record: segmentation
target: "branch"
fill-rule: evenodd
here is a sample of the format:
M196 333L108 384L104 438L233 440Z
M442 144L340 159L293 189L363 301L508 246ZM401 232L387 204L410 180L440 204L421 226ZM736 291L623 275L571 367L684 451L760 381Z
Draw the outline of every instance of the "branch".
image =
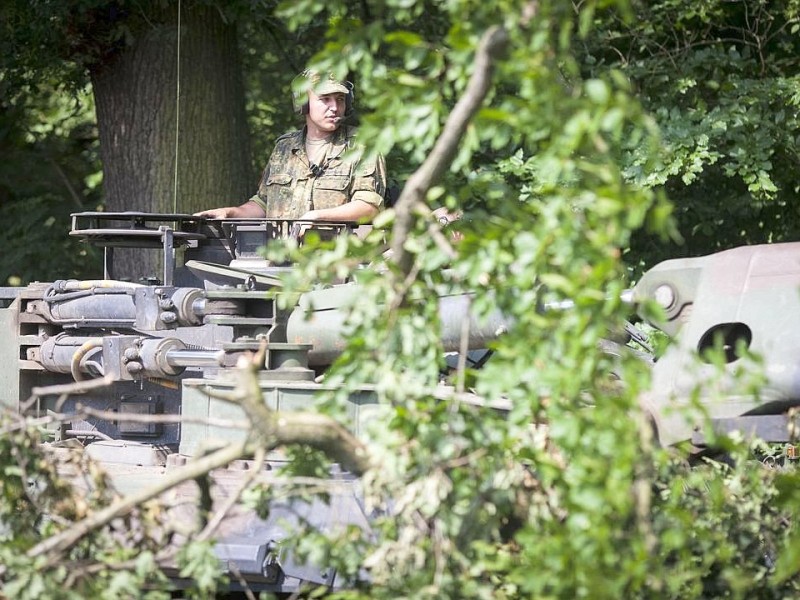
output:
M120 499L103 509L93 513L60 533L44 540L29 550L27 554L31 559L46 554L51 554L51 560L57 560L59 555L75 545L82 537L107 524L114 519L128 513L138 505L154 498L175 486L186 481L195 479L211 470L224 466L246 454L248 449L246 444L243 442L226 446L210 455L189 463L175 472L170 477L165 477L155 485Z
M113 376L107 375L101 378L87 380L73 383L40 387L33 387L31 390L31 397L22 405L21 410L23 412L30 408L40 397L47 395L58 395L63 398L72 394L79 394L111 385L114 381Z
M82 199L59 164L51 157L47 156L46 158L48 163L52 166L64 184L67 190L69 196L72 200L78 211L83 211L84 207Z
M251 438L255 446L270 449L281 446L302 444L321 450L354 474L360 475L370 468L371 462L366 446L334 419L328 416L309 412L274 412L263 401L258 375L260 368L263 363L267 344L263 344L258 353L245 364L244 359L240 359L241 374L244 393L238 402L252 423Z
M242 393L238 402L252 423L247 441L228 445L213 453L193 461L162 479L156 484L137 493L125 497L75 523L60 533L44 540L29 550L27 554L30 558L47 555L49 565L60 559L59 555L74 546L81 538L116 518L127 514L137 506L186 481L198 479L214 469L222 467L254 451L261 461L266 452L279 446L291 444L304 444L321 450L337 461L346 469L358 475L363 474L372 465L366 446L332 418L314 413L297 412L279 413L273 411L264 403L258 379L259 366L263 364L267 344L263 344L258 353L250 360L240 366ZM218 524L216 519L212 519L208 531L213 530ZM229 508L223 507L223 515ZM235 401L231 396L228 401Z
M254 465L247 473L240 483L236 490L227 498L223 504L209 520L204 529L198 536L198 541L205 541L210 538L234 506L239 500L244 492L255 480L262 471L266 455L265 449L257 448Z
M435 185L455 158L458 146L470 122L484 100L490 88L494 61L505 49L508 43L508 33L501 27L492 27L485 32L479 44L475 59L475 69L470 79L464 94L457 103L448 118L441 134L430 154L417 171L410 177L394 207L396 216L392 234L392 259L401 269L403 273L408 273L411 268L412 256L405 250L404 245L413 224L413 209L416 204L424 203L428 190Z
M246 420L221 419L212 417L191 417L181 414L147 414L125 413L95 409L77 402L76 407L76 413L52 415L58 420L67 420L79 418L86 416L109 421L142 423L193 424L200 424L223 428L246 430L250 427Z
M345 469L356 475L363 475L372 465L371 459L365 445L356 438L338 422L328 416L315 413L301 412L276 413L276 427L274 447L289 445L304 445L320 450L340 464Z

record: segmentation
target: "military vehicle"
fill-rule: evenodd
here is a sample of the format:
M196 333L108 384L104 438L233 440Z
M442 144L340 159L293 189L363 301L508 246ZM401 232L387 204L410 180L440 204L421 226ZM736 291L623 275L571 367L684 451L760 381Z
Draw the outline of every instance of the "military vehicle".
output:
M708 430L696 422L688 420L681 406L689 406L694 396L708 417L711 428L717 433L739 432L748 437L758 437L768 442L790 445L790 453L798 437L796 411L800 401L800 367L796 359L800 344L796 339L800 317L800 242L739 247L702 257L668 260L657 265L644 275L633 290L633 301L641 307L647 299L663 308L665 319L651 324L666 332L674 342L654 364L650 391L641 400L652 417L662 444L669 445L687 441L702 449L708 442ZM750 389L741 374L742 368L764 377ZM710 352L716 345L723 363L721 370ZM748 356L756 356L762 363L748 362Z
M280 273L290 267L266 262L257 249L298 234L300 221L255 219L209 220L181 214L75 213L70 234L103 248L104 278L88 281L65 280L0 290L0 329L5 332L0 351L0 398L6 407L36 415L72 415L52 430L52 441L80 440L89 456L103 464L120 492L136 491L219 445L244 438L243 431L219 424L243 422L242 408L216 397L235 388L234 367L241 356L267 348L258 383L268 406L276 410L301 410L313 406L312 396L326 386L317 378L343 349L344 307L360 294L354 281L303 295L293 310L279 310ZM337 586L336 571L300 564L279 546L294 522L302 520L322 529L345 524L370 528L353 476L339 470L330 476L339 482L328 503L296 501L271 506L269 519L260 519L252 511L229 514L220 527L217 551L221 562L254 589L293 593L305 583ZM160 253L164 265L157 282L138 283L113 279L113 253L122 247ZM440 298L445 350L458 350L467 301L463 295ZM364 389L349 397L349 427L356 435L377 405L371 389ZM251 463L239 461L214 473L215 491L221 500L233 493ZM469 348L481 349L504 327L501 316L470 326ZM344 223L313 223L320 237L347 234L353 225ZM266 477L283 463L279 454L268 456ZM64 393L71 383L81 393Z
M67 414L52 431L52 441L79 440L87 453L107 469L120 492L133 491L189 462L215 445L241 439L243 431L221 425L243 420L241 408L217 397L235 388L235 366L239 357L267 347L258 382L266 404L276 410L301 410L313 406L313 396L326 385L319 377L343 349L344 309L359 293L358 283L348 282L304 294L293 309L279 310L280 273L290 267L268 263L257 250L297 234L299 222L268 219L209 220L181 214L111 213L75 213L70 234L104 249L104 277L90 281L65 280L0 290L0 325L6 336L0 347L0 399L7 408L38 415ZM800 374L794 352L800 342L792 342L800 291L800 243L740 248L701 258L666 261L648 272L631 293L635 304L654 301L662 307L667 320L653 324L677 340L653 366L653 388L642 400L664 445L688 441L701 449L706 443L705 430L674 409L717 372L715 365L696 362L694 357L721 340L726 363L724 375L703 399L714 429L727 432L737 430L775 442L794 441L794 409L800 397ZM355 477L341 469L330 474L338 484L328 503L287 500L272 507L266 520L246 511L230 513L219 528L217 554L223 566L243 578L251 589L293 593L306 583L340 586L334 569L322 569L298 562L280 544L294 524L302 520L324 530L341 524L370 529ZM113 250L127 247L160 253L164 265L157 282L138 283L114 279ZM468 313L469 300L462 295L440 298L444 350L461 351L462 320ZM734 373L747 349L764 357L766 380L758 395L739 389ZM379 408L372 390L365 387L349 397L347 426L356 435ZM487 320L470 319L468 348L479 352L508 325L499 313ZM251 463L239 461L213 474L219 501L231 495ZM348 233L353 227L345 223L314 223L320 236ZM283 463L280 454L268 456L265 478ZM81 394L64 393L77 382ZM712 401L711 391L724 399ZM766 314L765 304L777 310Z

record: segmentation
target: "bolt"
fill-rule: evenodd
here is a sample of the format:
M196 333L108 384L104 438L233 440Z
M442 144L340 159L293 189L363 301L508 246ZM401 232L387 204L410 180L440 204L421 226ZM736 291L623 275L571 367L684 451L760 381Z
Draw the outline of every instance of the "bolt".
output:
M138 362L130 362L125 366L128 372L133 375L140 373L143 369L143 365Z
M674 289L668 284L662 284L655 290L654 295L656 302L665 309L669 309L675 304L676 296Z

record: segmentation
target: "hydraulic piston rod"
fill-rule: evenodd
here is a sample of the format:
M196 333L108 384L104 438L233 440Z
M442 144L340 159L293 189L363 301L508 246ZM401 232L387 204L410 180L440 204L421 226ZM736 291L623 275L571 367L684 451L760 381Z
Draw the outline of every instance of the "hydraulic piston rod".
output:
M166 352L166 363L173 367L220 367L225 366L225 359L226 353L222 350L200 350L186 349L184 350L170 350Z

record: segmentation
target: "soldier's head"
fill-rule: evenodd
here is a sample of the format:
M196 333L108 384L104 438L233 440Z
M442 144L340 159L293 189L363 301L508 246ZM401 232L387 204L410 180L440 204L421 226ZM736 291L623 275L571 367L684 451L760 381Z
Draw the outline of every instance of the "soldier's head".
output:
M337 80L331 73L321 76L318 72L307 70L296 77L292 84L293 107L298 114L305 115L307 124L313 124L325 131L333 131L353 112L354 96L354 87L351 82Z

